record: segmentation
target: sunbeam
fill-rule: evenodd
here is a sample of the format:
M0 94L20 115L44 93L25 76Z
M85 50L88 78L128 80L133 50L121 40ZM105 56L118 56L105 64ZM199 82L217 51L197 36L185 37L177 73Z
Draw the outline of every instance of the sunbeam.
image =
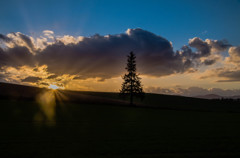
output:
M67 100L67 97L58 90L57 86L53 85L51 89L49 90L47 90L39 94L36 99L44 116L43 116L39 113L36 115L35 120L38 121L46 121L47 125L48 124L54 125L56 121L56 107L59 103L62 107L63 104L63 101Z
M39 103L40 107L46 118L46 121L51 122L55 122L55 114L56 100L55 95L53 90L48 90L42 93L37 96L37 102Z

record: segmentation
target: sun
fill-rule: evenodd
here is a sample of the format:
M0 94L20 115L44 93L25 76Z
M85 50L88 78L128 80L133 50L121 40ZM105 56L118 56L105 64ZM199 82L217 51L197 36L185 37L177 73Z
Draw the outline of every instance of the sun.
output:
M56 85L50 84L51 85L47 88L55 90L61 88Z

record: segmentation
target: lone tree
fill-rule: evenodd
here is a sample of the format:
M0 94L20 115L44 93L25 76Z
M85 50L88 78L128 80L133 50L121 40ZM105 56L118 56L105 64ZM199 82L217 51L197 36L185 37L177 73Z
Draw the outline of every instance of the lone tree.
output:
M128 57L127 64L126 68L127 72L123 77L124 82L122 83L122 87L120 91L120 94L123 95L130 94L130 105L133 105L133 97L135 96L140 97L142 98L144 94L140 79L139 74L136 74L136 57L134 53L133 52L129 52L131 53L126 57Z

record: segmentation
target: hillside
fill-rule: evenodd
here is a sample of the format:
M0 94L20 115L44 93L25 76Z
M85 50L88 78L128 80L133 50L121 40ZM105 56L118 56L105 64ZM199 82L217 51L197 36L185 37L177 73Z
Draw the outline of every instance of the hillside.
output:
M136 97L134 100L136 108L137 107L159 108L163 109L186 110L209 111L219 111L236 112L240 112L239 100L233 100L229 99L219 100L218 99L212 100L197 98L159 94L155 94L147 93L142 101ZM57 90L54 92L56 96L57 94L58 101L65 102L72 102L81 104L86 103L95 104L116 105L125 106L129 106L128 98L121 98L118 93L102 92L78 91L61 90ZM35 100L39 95L51 90L43 88L34 87L5 83L0 83L0 97L3 99L7 99L30 100Z
M64 91L56 91L33 87L2 83L0 85L0 98L1 111L0 120L1 124L0 129L0 157L32 157L39 158L44 157L48 158L57 157L116 158L124 157L129 158L139 158L160 157L173 158L177 157L181 158L192 157L196 158L207 157L240 157L240 139L239 134L240 114L232 112L240 112L239 107L239 102L231 100L211 100L174 96L154 94L146 94L143 101L135 100L135 107L128 107L128 98L123 99L116 93L92 92ZM37 101L38 96L42 94L51 94L49 95L42 95L47 98L54 93L57 101L55 105L40 105Z

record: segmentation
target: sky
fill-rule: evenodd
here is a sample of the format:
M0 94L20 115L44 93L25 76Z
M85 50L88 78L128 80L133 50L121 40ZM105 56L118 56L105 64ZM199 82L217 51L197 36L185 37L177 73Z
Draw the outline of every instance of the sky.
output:
M145 92L185 95L199 95L211 93L228 96L233 95L240 95L240 70L239 66L240 56L240 0L214 0L210 1L174 0L164 1L158 0L133 0L129 1L125 0L117 1L99 0L59 1L49 0L45 1L15 0L0 1L0 47L0 81L47 87L51 85L56 85L66 89L100 91L119 91L122 81L121 77L125 72L126 56L130 51L134 51L137 57L137 69L141 76Z

